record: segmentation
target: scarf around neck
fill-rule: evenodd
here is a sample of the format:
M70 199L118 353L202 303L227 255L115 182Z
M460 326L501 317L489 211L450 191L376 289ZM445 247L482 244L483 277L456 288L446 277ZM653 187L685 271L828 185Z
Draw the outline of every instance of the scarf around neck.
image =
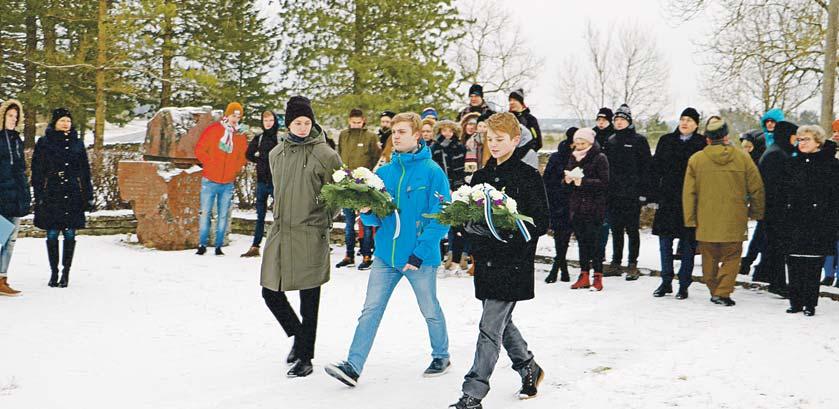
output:
M580 162L584 159L587 154L591 149L591 145L590 147L584 150L573 150L572 154L578 162Z
M233 137L237 130L228 122L228 118L224 117L221 122L222 126L223 126L225 131L223 136L220 140L219 145L219 149L224 152L228 154L232 153L234 148Z

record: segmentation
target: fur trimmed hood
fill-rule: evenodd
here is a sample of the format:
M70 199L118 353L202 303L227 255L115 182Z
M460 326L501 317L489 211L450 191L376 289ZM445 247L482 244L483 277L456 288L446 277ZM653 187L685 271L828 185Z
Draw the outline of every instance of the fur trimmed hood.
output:
M0 120L5 121L5 115L8 109L12 106L17 106L19 115L17 124L15 128L16 132L22 133L24 129L24 117L23 106L19 100L13 99L8 99L0 104ZM3 127L5 124L3 121Z

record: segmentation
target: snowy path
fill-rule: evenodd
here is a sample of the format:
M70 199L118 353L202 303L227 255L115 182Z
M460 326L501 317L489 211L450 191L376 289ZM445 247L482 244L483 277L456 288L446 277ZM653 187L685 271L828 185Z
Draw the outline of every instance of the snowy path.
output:
M480 311L469 279L447 278L439 281L439 293L450 331L453 368L445 377L424 380L420 375L430 359L427 332L408 285L403 282L395 291L358 389L350 390L323 374L322 365L345 357L365 291L366 274L355 270L336 270L322 297L315 373L306 379L285 379L284 357L291 345L261 301L258 279L258 260L239 259L250 239L237 235L225 258L193 256L190 252L155 252L120 243L122 236L80 237L71 289L48 289L45 249L40 239L19 239L12 267L12 283L26 293L19 299L0 299L0 348L0 409L262 408L444 408L457 399L462 378L471 363ZM836 408L839 361L839 303L822 300L815 318L785 315L786 302L764 293L738 289L733 296L739 305L728 309L710 304L704 286L695 284L687 301L651 298L658 279L645 277L633 283L610 277L603 293L569 290L567 284L545 285L537 273L537 299L519 304L514 318L547 375L537 399L520 403L514 396L519 382L503 352L485 408ZM647 247L643 259L656 259L657 247Z

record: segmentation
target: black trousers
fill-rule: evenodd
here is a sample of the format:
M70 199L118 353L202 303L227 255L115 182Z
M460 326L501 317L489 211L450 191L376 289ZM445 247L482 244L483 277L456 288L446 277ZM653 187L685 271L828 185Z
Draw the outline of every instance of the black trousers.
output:
M623 256L624 240L624 234L628 235L629 243L628 263L637 263L640 247L640 204L636 203L630 204L620 204L609 208L609 213L613 245L612 263L620 264Z
M554 261L560 263L566 261L567 254L567 250L569 246L570 238L573 232L573 228L564 228L554 232L554 236L553 236L555 247L555 254Z
M320 287L300 291L300 314L302 318L302 323L293 309L290 305L286 296L282 291L278 292L262 287L262 295L268 308L272 313L288 336L295 336L294 347L297 356L302 360L310 360L314 358L320 291Z
M818 304L821 269L824 263L824 257L805 257L787 256L787 263L789 270L789 291L788 295L791 306L795 308L808 307L814 307Z
M595 272L603 272L603 257L599 250L600 232L602 225L602 221L584 220L573 220L572 223L574 230L574 234L578 242L580 263L581 271L586 272L593 268Z
M783 289L787 287L787 284L784 242L782 238L781 227L778 223L767 223L766 238L766 248L763 257L767 257L767 263L765 263L765 270L768 274L769 283L772 288Z

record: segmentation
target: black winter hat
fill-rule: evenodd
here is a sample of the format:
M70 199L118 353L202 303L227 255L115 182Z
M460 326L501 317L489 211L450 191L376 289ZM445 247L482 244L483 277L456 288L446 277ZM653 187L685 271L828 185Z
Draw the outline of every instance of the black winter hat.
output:
M519 88L510 93L508 99L513 99L517 100L520 104L524 105L524 92L522 88Z
M700 115L698 111L694 108L690 107L688 107L681 113L680 118L685 116L690 118L693 119L696 124L699 125L700 121Z
M565 134L569 140L573 140L574 135L578 130L578 128L576 127L571 127L566 130Z
M285 124L287 129L292 121L297 118L302 116L310 119L314 124L315 120L314 113L312 109L310 100L302 96L292 96L286 104L285 117Z
M474 84L470 87L469 92L469 96L475 95L479 96L483 98L483 87L479 84Z
M380 118L385 117L393 118L396 114L395 112L387 110L384 111L380 113Z
M62 118L67 117L72 120L72 116L70 110L64 107L53 110L51 119L50 123L50 127L54 128L57 121Z
M626 119L631 125L633 123L632 114L630 108L627 104L622 104L618 109L614 115L615 118L622 118Z
M785 121L781 121L777 123L774 132L774 143L778 145L788 152L792 152L793 146L790 138L797 133L798 129L798 125Z
M598 112L596 119L598 119L602 117L606 119L611 123L613 119L614 115L612 110L607 107L602 107Z

